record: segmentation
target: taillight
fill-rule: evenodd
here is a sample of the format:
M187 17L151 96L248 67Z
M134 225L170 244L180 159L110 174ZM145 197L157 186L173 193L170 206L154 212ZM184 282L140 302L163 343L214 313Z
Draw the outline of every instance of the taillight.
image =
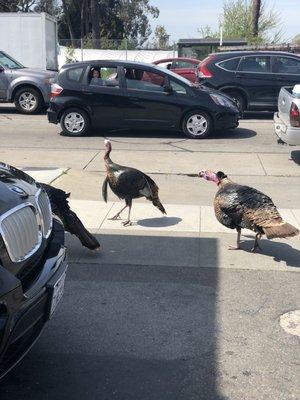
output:
M207 57L200 63L199 68L199 77L202 78L210 78L214 75L212 73L208 68L208 64L216 57L213 55L211 55Z
M50 97L52 99L56 97L61 93L63 89L60 85L56 84L52 84L51 86L51 90Z
M300 127L300 114L298 106L293 102L292 103L290 110L290 120L291 126L296 127Z

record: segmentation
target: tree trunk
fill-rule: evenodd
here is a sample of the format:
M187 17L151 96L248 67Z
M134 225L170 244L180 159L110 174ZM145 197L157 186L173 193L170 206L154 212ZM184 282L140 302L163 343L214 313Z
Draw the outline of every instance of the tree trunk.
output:
M259 32L258 31L258 25L260 14L261 4L261 0L252 0L252 33L253 37L257 37Z
M82 0L81 8L81 12L80 25L81 39L83 39L84 38L86 33L85 28L86 10L86 0Z
M71 41L71 44L74 48L75 46L75 42L74 33L71 21L70 14L68 8L69 6L66 0L62 0L63 10L66 18L66 22L68 27L69 32Z
M92 40L93 48L100 48L100 26L99 7L98 0L91 0L91 12L92 32Z

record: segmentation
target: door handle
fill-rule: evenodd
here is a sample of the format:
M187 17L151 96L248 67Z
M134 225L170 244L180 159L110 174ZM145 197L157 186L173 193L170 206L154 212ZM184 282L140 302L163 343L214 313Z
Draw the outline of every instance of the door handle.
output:
M246 76L246 75L242 73L238 73L235 75L239 78L242 78Z
M82 89L82 92L85 94L91 95L94 94L94 93L87 90Z
M131 96L129 96L130 99L134 101L140 101L140 98Z

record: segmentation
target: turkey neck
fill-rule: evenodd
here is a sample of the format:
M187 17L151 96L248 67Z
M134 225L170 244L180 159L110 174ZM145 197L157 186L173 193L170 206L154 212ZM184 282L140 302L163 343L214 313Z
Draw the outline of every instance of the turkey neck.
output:
M232 181L228 178L226 177L227 178L223 178L218 184L219 189L224 187L229 184L231 184L234 182Z
M119 169L119 165L114 163L111 159L110 156L110 151L106 152L104 157L105 165L107 173L113 173L113 172L118 170Z

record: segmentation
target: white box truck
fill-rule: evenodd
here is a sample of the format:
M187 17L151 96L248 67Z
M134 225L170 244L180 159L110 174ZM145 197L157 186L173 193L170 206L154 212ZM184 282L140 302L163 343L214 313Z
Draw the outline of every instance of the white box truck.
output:
M57 22L55 18L45 13L0 13L0 50L10 55L28 68L36 68L52 70L58 70L58 64L57 53L58 49L57 42Z

